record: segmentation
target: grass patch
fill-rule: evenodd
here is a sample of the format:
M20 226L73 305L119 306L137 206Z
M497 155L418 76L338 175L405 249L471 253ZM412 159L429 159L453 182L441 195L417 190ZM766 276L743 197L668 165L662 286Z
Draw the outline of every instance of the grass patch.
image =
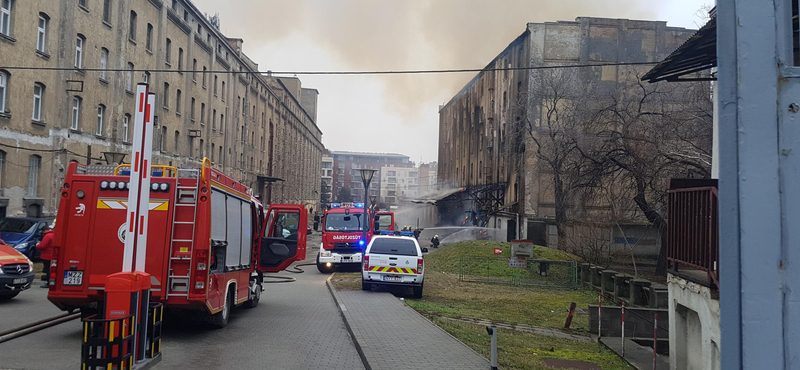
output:
M335 272L331 278L331 281L336 289L345 291L350 290L361 290L361 279L362 277L360 272Z
M476 240L474 241L466 241L445 245L429 255L425 258L426 267L438 271L455 274L458 274L460 270L460 260L461 256L473 256L494 257L494 248L501 248L503 257L511 257L511 244L505 242L483 241ZM545 259L563 261L580 261L580 258L570 253L542 246L534 246L534 259Z
M596 343L575 341L501 329L498 333L498 364L500 368L507 369L545 370L552 369L542 364L541 359L564 359L584 361L596 364L605 370L629 370L630 366L608 349L601 345ZM490 349L490 336L486 334L485 328L481 326L433 317L432 321L452 335L482 355L488 358Z

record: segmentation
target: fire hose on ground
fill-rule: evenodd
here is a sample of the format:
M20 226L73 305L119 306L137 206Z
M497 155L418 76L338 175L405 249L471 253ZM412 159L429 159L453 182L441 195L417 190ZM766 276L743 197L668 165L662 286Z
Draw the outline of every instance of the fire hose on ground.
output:
M296 278L291 277L277 276L268 276L270 275L264 276L265 279L269 278L270 279L277 279L273 281L264 281L264 283L284 283L295 282ZM290 269L286 269L285 272L296 273L298 274L306 272L299 267L304 266L315 266L317 263L306 263L302 264L293 265Z
M39 331L69 321L82 317L80 312L69 312L63 314L37 321L12 329L6 331L0 332L0 343L1 343Z

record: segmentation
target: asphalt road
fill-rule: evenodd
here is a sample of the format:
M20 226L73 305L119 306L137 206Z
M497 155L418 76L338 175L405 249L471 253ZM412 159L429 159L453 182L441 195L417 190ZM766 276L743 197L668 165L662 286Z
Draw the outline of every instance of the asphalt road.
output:
M326 275L318 273L315 266L306 266L304 274L291 274L284 272L278 275L298 278L294 283L267 284L259 306L254 309L234 309L227 328L213 329L204 324L175 317L165 317L162 352L163 360L155 369L252 369L259 368L282 369L363 369L362 364L331 296L325 284ZM1 344L0 349L0 369L76 369L80 367L80 349L81 337L80 322L76 320ZM46 300L46 289L34 287L11 300L0 304L0 331L59 314L59 310ZM308 242L307 262L314 262L319 244L319 236L314 235Z

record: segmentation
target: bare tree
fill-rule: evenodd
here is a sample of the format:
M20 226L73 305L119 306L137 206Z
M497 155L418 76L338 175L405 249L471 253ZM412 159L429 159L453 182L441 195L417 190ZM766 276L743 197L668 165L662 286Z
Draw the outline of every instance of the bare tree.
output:
M661 247L656 273L663 274L666 269L666 230L667 182L670 178L683 177L708 177L710 173L711 134L712 128L710 99L708 83L667 84L643 84L635 70L630 72L631 77L604 96L603 104L586 127L598 140L589 141L589 145L579 147L582 156L602 173L618 173L633 186L633 201L647 219L661 234Z

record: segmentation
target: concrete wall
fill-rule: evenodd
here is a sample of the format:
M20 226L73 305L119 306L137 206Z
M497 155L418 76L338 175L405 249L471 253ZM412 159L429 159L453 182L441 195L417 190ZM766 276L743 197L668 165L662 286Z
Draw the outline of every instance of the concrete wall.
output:
M686 280L668 273L669 308L670 322L669 330L670 336L670 370L720 370L720 307L719 300L712 297L712 291L706 287Z

